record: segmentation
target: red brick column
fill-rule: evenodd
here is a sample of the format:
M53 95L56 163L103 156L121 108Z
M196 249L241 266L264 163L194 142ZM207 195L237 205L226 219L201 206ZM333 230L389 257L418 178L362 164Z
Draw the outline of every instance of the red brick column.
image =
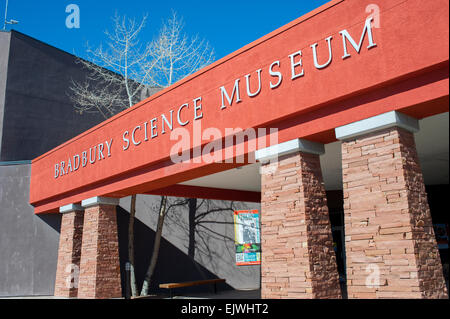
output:
M118 203L118 199L96 197L82 202L83 207L85 207L83 235L80 270L78 298L92 299L109 298L118 298L122 297L121 286L120 269L118 243L116 207Z
M68 205L61 208L62 217L61 222L58 256L54 295L60 297L76 297L78 292L78 284L82 237L83 225L83 208L78 205Z
M448 298L439 254L432 225L431 217L413 134L406 124L405 129L395 126L367 133L345 140L342 144L342 153L345 219L348 298Z
M261 298L341 298L335 253L332 244L332 237L328 211L320 164L319 155L306 153L301 146L298 151L285 155L281 155L277 160L270 163L263 163L261 169L262 178L261 201L261 233L262 255L261 273L262 277L261 290Z

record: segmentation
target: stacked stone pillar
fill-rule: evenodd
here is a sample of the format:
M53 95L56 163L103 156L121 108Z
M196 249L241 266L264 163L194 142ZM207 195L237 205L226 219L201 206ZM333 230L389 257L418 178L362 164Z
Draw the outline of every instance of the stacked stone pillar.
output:
M54 295L60 297L75 297L88 299L117 298L122 297L121 285L118 241L116 207L119 203L119 199L115 198L96 197L83 201L81 205L71 204L60 208L62 215L58 260Z
M84 209L79 205L71 204L60 208L60 213L62 214L61 223L58 256L54 295L60 297L64 297L68 298L77 296L78 290L78 283L81 252L81 247L83 227L83 213Z
M262 277L261 290L261 298L341 298L335 253L332 244L332 236L324 187L322 177L319 155L324 152L323 145L303 140L298 139L257 151L256 158L262 163L261 172L262 177L261 202L261 234L262 256L261 273Z
M336 137L342 141L342 160L346 242L348 298L448 298L438 249L432 225L431 217L413 134L419 129L418 121L403 114L395 112L391 112L350 124L336 129Z
M85 210L84 217L83 236L81 254L78 298L92 299L115 298L119 298L122 296L121 287L117 224L116 207L119 203L119 199L115 198L95 197L81 202Z

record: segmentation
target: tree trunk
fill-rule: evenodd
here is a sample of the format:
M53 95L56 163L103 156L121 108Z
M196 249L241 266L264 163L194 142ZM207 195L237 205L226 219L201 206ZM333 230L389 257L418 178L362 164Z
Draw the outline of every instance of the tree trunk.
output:
M147 296L156 265L158 257L161 239L162 235L162 231L164 223L164 219L166 214L166 210L167 196L161 196L161 200L158 218L157 228L155 236L155 240L150 264L147 272L145 277L141 292L141 296Z
M188 256L191 257L193 261L195 257L195 220L197 205L197 199L195 198L190 198L188 202L189 210L189 237Z
M134 257L134 224L136 208L136 195L132 195L131 197L130 212L128 230L128 258L130 265L130 280L131 292L132 296L137 296L137 289L135 275L134 266L135 262Z

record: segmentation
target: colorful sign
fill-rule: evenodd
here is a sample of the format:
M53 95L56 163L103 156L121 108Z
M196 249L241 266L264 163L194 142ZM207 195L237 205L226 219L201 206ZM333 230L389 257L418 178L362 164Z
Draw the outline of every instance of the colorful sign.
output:
M235 240L236 264L239 266L244 265L257 265L261 264L261 255L260 232L260 224L259 215L257 210L243 210L239 211L234 211Z

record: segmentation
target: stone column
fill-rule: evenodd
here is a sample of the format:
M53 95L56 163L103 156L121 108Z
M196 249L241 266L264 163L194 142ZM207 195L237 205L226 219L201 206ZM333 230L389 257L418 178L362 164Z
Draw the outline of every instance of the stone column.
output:
M78 289L79 268L80 264L83 224L83 213L84 209L79 205L73 204L60 207L60 213L62 214L57 265L54 295L60 297L77 297Z
M303 140L298 139L267 148L256 152L256 159L262 162L261 171L262 178L261 199L261 243L262 247L261 282L261 298L341 298L335 253L332 244L332 236L325 191L323 183L319 157L324 151L323 145Z
M397 112L390 112L347 125L336 129L336 137L342 141L342 159L346 244L348 298L448 298L438 249L432 225L431 217L415 144L413 132L418 131L419 127L417 120Z
M116 205L120 204L118 198L95 197L82 201L82 205L85 209L82 246L81 255L78 297L87 299L114 298L119 298L122 296L121 285L117 226Z

